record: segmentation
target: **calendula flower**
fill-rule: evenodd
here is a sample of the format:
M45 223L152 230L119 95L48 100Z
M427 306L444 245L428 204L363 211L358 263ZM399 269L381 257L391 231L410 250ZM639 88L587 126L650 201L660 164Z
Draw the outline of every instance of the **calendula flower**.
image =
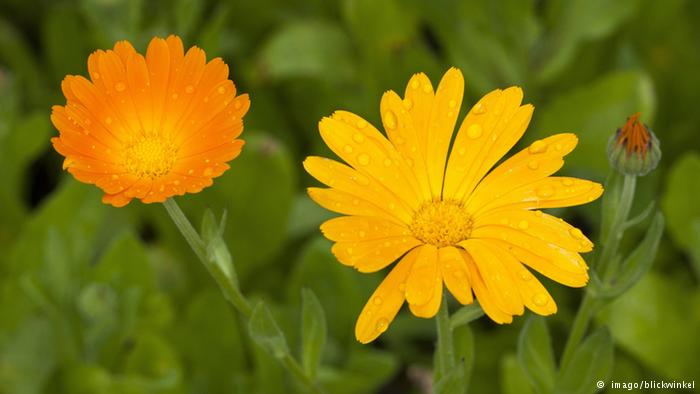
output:
M204 50L192 46L185 54L180 37L170 36L166 39L152 38L145 56L139 54L128 41L117 42L112 50L98 50L90 55L87 62L90 79L69 75L62 81L62 90L66 100L65 106L53 106L51 118L60 135L52 139L53 146L65 159L63 165L78 181L96 185L104 191L103 201L119 208L136 198L146 203L161 202L174 195L199 192L230 167L226 164L240 153L244 141L237 138L243 130L242 118L250 107L247 94L236 96L236 87L228 77L228 67L219 57L207 62Z
M519 87L492 91L481 99L469 112L459 128L451 150L450 144L462 101L464 83L461 71L452 68L443 77L436 92L425 74L414 75L408 83L403 100L393 91L385 92L380 105L382 119L388 138L362 118L349 112L339 111L319 122L320 133L325 142L347 165L325 158L309 156L304 163L306 171L330 188L308 188L311 198L325 208L346 215L326 221L321 227L323 234L335 243L331 249L339 261L362 272L376 272L398 261L371 297L358 318L355 333L360 343L370 342L386 330L405 300L415 316L429 318L435 315L442 300L443 284L461 304L470 304L475 296L489 317L499 323L512 322L512 316L522 314L525 307L543 316L557 312L555 301L528 267L560 283L574 287L584 286L588 281L587 266L578 253L592 250L592 243L576 228L555 217L535 209L578 205L597 199L603 191L600 184L575 178L550 176L563 166L563 156L573 150L578 140L574 134L559 134L537 141L490 170L520 140L533 114L533 105L521 105L523 94Z

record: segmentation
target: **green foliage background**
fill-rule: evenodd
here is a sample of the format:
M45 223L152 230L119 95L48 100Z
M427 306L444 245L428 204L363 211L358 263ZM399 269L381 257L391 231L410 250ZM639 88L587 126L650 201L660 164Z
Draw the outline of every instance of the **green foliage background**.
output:
M207 208L228 214L225 240L231 249L244 293L269 302L293 352L300 352L301 288L313 290L325 312L329 332L318 377L330 393L418 393L430 379L435 323L401 313L389 330L372 346L360 346L353 338L354 320L383 274L361 275L335 261L317 227L329 214L308 201L303 188L315 183L304 173L300 162L309 154L330 155L318 135L316 122L336 109L352 110L379 125L379 100L384 90L402 91L411 74L424 70L435 83L449 66L460 67L466 77L466 104L492 89L517 84L524 88L526 101L536 105L534 119L522 145L555 132L576 132L581 140L562 172L603 182L609 170L604 150L608 137L636 110L659 136L664 156L658 169L640 181L634 213L656 199L667 218L667 228L653 270L629 292L598 314L596 324L607 324L617 347L610 379L620 382L648 379L700 379L700 203L700 125L696 99L700 90L700 2L685 0L454 1L384 0L265 0L251 1L143 0L0 0L0 393L287 393L295 387L281 366L254 343L160 206L135 202L120 210L100 204L100 191L76 181L61 170L61 157L50 148L49 138L57 133L49 122L50 105L65 103L58 87L65 74L86 74L86 56L96 48L110 48L116 40L128 39L142 52L153 35L180 34L187 46L200 45L210 57L223 56L240 91L251 93L252 107L245 120L245 150L228 172L204 192L177 199L195 223ZM484 317L472 324L476 355L471 386L473 392L524 393L528 386L515 356L518 334L526 319L517 317L512 325L497 326ZM544 281L559 304L559 313L547 320L558 355L583 292ZM601 224L599 203L559 213L595 237ZM631 248L643 235L641 229L624 240ZM581 392L594 392L593 382Z

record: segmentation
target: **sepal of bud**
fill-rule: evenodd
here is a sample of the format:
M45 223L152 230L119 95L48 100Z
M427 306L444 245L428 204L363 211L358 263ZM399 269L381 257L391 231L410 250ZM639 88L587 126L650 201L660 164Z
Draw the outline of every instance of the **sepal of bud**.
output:
M617 130L610 138L608 142L607 151L608 158L613 168L625 175L643 176L655 169L662 155L659 141L651 129L646 125L639 121L640 113L636 113L627 119L625 125Z

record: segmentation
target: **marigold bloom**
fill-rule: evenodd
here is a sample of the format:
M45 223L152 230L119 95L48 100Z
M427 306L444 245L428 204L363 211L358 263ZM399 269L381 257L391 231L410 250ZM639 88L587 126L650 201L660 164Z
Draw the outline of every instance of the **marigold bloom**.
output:
M445 74L436 91L424 73L414 75L409 82L403 100L393 91L386 92L381 101L381 115L388 139L365 120L351 113L339 111L319 122L320 133L325 142L347 165L326 158L310 157L303 162L307 172L331 188L308 188L311 198L325 208L346 215L326 221L321 227L323 234L334 243L332 251L339 261L362 272L376 272L398 260L362 310L356 325L356 338L363 343L370 342L386 330L406 299L414 316L429 318L437 313L442 299L443 284L461 304L471 304L474 294L489 317L499 323L508 323L526 307L538 314L548 315L556 312L556 303L527 266L560 283L574 287L584 286L588 282L587 265L578 253L590 251L593 245L580 231L560 219L534 209L573 206L594 200L602 194L601 184L575 178L550 176L563 166L563 156L573 150L578 140L574 134L559 134L537 141L488 172L520 139L529 123L533 110L532 105L521 105L523 91L517 87L489 92L471 109L460 126L449 156L448 151L462 101L464 83L461 71L452 68Z
M63 165L78 181L96 185L105 192L102 201L120 208L136 197L146 203L161 202L174 195L199 192L230 167L226 164L240 153L244 141L237 138L243 130L242 118L249 108L248 94L236 96L236 87L228 77L228 67L219 57L207 62L204 50L192 46L185 54L180 37L170 36L166 39L152 38L145 56L136 52L128 41L117 42L112 50L98 50L88 57L89 80L81 76L68 75L61 84L67 105L53 107L51 118L60 135L52 139L53 146L65 159Z

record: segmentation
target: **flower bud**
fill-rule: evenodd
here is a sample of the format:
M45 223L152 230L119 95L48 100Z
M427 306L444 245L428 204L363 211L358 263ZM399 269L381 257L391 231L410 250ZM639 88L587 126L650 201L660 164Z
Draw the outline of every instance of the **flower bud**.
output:
M607 151L608 158L613 168L626 175L643 176L655 169L661 157L660 143L651 129L646 125L639 121L640 113L636 113L628 118L624 126L618 129L614 135L612 135L608 142Z

